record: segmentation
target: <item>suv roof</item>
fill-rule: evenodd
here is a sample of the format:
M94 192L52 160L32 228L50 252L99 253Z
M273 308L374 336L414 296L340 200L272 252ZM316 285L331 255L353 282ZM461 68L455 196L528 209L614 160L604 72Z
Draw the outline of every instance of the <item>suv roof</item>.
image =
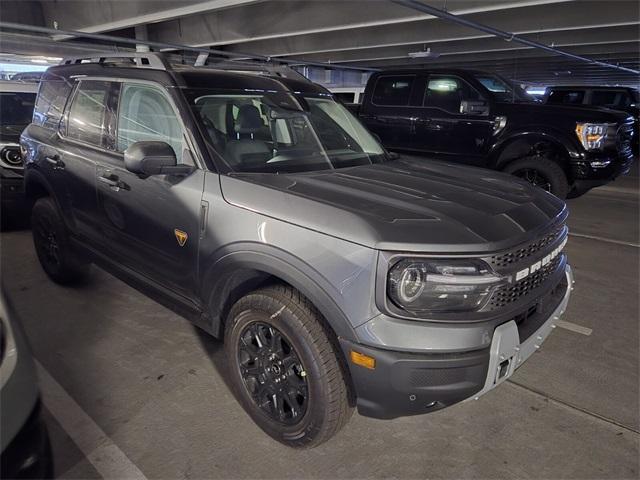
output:
M163 55L152 53L132 53L130 54L117 54L96 58L81 57L66 59L58 66L50 67L46 72L43 80L59 79L61 77L66 79L78 76L104 76L143 80L151 80L168 87L172 86L194 88L212 88L240 90L247 89L330 94L325 88L313 83L297 72L289 68L275 65L235 62L223 62L214 65L196 66L169 63Z
M629 91L638 92L638 89L632 87L622 86L609 86L587 85L559 85L557 86L548 86L547 90L584 90L598 89L599 90L614 90L616 91L621 90L625 90Z
M474 74L489 75L496 75L487 71L469 69L451 68L437 67L433 68L425 67L423 68L413 68L391 69L375 72L371 75L381 76L380 75L410 74L433 73L442 73L464 75Z

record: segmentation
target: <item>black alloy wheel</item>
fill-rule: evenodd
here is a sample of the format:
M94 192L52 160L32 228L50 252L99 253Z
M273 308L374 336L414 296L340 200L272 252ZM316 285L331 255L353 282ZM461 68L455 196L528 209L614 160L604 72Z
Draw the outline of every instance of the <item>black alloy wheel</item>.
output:
M43 269L52 280L61 284L70 284L86 280L89 272L89 263L76 252L72 246L62 217L53 199L46 197L37 200L32 210L31 220L33 241L37 255Z
M255 403L264 413L274 420L283 424L292 425L298 422L306 413L309 394L306 373L298 354L283 334L273 326L262 322L254 322L245 327L238 340L238 364L245 387Z
M337 339L315 307L298 291L288 286L276 284L247 293L232 306L225 323L225 346L230 384L236 397L248 414L260 428L277 441L294 448L311 448L326 441L337 433L348 421L353 411L355 400L351 393L343 357Z
M60 258L60 254L58 241L56 237L56 233L51 223L51 219L42 217L38 217L37 220L32 227L34 236L38 235L38 239L34 242L37 248L37 252L41 261L51 268L58 269L61 263Z
M524 169L517 170L512 173L515 176L523 179L535 186L541 188L546 191L551 193L552 189L552 185L550 180L541 172L535 169L529 168L522 168Z

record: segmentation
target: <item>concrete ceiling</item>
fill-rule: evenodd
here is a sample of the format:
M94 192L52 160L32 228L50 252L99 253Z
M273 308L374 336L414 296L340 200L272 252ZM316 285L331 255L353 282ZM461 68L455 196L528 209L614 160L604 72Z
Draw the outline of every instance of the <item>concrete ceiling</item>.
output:
M430 16L386 0L198 0L140 0L136 1L106 0L8 1L2 0L2 20L90 33L104 33L131 38L145 38L152 41L203 47L209 46L232 52L249 52L276 58L293 58L316 62L379 68L422 65L468 67L497 71L513 78L534 84L557 83L579 83L638 84L638 76L628 72L576 61L494 37L483 32ZM586 57L638 70L640 66L640 24L639 1L629 0L422 0L427 4L476 22ZM48 38L38 37L31 42L15 31L2 33L0 51L7 53L34 53L62 56L88 48L113 50L108 42L101 45L63 36L54 36L55 44ZM408 54L427 49L436 54L436 58L411 59Z

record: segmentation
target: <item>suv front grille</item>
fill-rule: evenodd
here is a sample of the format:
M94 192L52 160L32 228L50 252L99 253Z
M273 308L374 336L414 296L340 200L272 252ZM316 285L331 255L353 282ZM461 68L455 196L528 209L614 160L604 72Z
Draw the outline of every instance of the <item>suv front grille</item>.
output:
M487 305L490 311L501 308L513 303L527 296L536 290L542 285L555 273L565 257L564 255L558 255L556 258L536 272L517 282L511 285L505 285L498 288L494 291Z
M561 237L565 235L565 227L563 223L547 234L515 250L505 253L494 255L486 259L491 266L498 271L506 268L513 267L524 261L530 257L539 253L548 246L552 244Z

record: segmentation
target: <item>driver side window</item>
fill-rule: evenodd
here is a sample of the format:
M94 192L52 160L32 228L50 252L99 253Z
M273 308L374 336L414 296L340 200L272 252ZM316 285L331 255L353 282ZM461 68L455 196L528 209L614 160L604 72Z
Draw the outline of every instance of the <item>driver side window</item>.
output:
M454 76L442 75L431 75L429 77L423 100L423 106L440 109L453 114L462 114L462 101L479 101L483 100L480 94L470 85L460 78Z
M125 84L122 88L118 116L117 150L123 152L132 144L139 141L163 141L167 143L173 148L178 163L182 163L183 151L186 147L184 133L180 122L172 106L160 90L152 86L140 85L129 85Z

